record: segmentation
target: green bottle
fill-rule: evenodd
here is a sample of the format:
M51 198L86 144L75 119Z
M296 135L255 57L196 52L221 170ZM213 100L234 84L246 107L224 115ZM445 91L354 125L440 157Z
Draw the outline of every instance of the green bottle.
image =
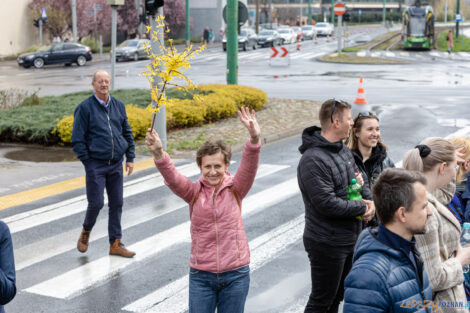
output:
M361 193L362 189L361 185L358 184L356 179L352 179L351 184L348 186L347 191L348 199L351 200L356 200L360 201L362 200L362 196Z

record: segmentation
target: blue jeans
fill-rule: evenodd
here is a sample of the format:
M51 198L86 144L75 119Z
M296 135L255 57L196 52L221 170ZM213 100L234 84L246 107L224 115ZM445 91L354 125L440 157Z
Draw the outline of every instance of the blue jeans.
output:
M209 272L196 270L190 267L189 284L189 313L214 313L217 307L217 313L243 313L246 300L249 288L250 280L250 269L248 265L238 269L217 274Z
M85 165L86 177L86 191L88 203L87 211L83 225L85 230L92 230L101 209L104 205L104 189L106 188L108 199L109 213L108 228L109 241L111 245L115 240L122 238L121 224L121 220L123 201L123 177L122 160L111 164L106 161L90 159Z

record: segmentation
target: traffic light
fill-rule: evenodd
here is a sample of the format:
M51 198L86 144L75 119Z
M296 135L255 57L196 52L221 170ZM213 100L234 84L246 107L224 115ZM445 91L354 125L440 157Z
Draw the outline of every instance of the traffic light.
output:
M164 5L164 0L146 0L145 3L145 10L148 16L149 15L155 15L155 13L158 9Z
M33 24L35 27L39 27L39 20L41 19L38 18L36 20L35 18Z

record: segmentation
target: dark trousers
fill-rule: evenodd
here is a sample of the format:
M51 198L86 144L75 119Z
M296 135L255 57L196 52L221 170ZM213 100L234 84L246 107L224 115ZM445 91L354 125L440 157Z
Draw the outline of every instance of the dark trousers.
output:
M354 250L354 245L344 246L333 246L315 241L304 237L304 246L310 261L311 270L312 290L304 312L307 313L338 313L339 303L343 300L344 294L344 281L352 266L352 261Z
M101 209L104 205L104 188L106 188L108 199L109 212L108 227L109 242L113 243L115 239L119 239L122 237L121 226L121 218L123 202L123 176L122 161L111 164L107 161L95 160L90 159L85 165L86 177L86 189L88 204L87 210L83 226L84 230L92 230Z

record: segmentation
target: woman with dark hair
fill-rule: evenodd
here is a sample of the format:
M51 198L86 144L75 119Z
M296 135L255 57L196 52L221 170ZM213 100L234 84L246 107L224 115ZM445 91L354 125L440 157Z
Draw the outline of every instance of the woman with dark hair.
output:
M255 112L243 107L238 113L240 120L249 131L250 139L245 144L240 165L234 177L227 171L230 163L231 153L230 147L222 140L205 142L198 150L196 160L202 175L197 181L192 181L178 172L168 154L163 151L161 140L155 130L150 129L146 136L146 143L153 154L155 163L170 189L189 204L189 212L191 224L191 246L189 284L189 313L214 313L216 309L218 313L243 313L250 282L249 272L250 254L241 213L241 202L250 189L254 181L258 166L261 146L260 137L260 128L255 117Z
M450 141L440 138L427 138L413 149L407 152L403 160L403 167L408 170L419 171L425 175L427 181L426 190L427 188L428 205L433 214L428 217L427 230L424 234L416 235L416 245L423 259L425 268L428 275L431 288L433 292L433 300L441 303L466 304L466 297L463 285L464 278L462 267L470 264L470 247L461 247L460 243L461 227L457 219L434 195L437 189L444 187L455 178L457 162L456 150ZM461 307L441 307L443 312L468 312L467 306Z
M360 112L354 120L354 124L346 143L353 155L362 177L368 178L363 180L371 190L373 183L383 170L387 168L391 168L395 167L387 152L387 147L381 142L379 120L377 116L371 112ZM377 226L377 220L375 216L373 219L366 224L368 226Z

